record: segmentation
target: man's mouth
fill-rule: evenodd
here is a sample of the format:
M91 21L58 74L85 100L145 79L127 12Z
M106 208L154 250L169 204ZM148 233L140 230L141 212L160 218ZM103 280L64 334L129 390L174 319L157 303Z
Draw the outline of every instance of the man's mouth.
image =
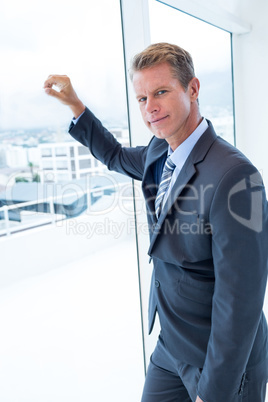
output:
M165 120L168 116L169 115L165 116L161 118L155 119L148 122L152 125L158 125L156 124L160 123Z

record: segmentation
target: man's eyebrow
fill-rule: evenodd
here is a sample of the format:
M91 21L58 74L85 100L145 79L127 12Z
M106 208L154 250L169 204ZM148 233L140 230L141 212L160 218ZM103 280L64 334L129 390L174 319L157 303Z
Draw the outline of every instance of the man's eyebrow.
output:
M136 99L143 97L146 97L143 95L138 95L140 94L136 95Z
M152 91L149 92L154 93L164 89L170 89L170 87L167 83L166 85L162 85L158 87ZM142 97L146 97L146 95L137 95L136 97L137 99Z
M163 85L159 87L153 92L157 92L161 90L167 89L171 88L167 85Z

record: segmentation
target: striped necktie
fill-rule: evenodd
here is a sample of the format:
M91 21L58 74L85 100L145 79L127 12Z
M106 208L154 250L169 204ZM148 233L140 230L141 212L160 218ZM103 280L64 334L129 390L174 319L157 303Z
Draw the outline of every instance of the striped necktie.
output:
M169 156L166 160L163 170L160 183L159 186L155 201L155 210L157 219L159 218L161 211L161 209L165 194L170 184L173 172L176 166L172 161Z

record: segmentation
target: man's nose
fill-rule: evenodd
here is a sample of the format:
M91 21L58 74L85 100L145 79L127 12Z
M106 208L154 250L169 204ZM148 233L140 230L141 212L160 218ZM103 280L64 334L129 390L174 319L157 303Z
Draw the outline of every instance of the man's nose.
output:
M153 97L149 97L147 98L146 107L146 112L151 113L153 113L159 110L159 105L157 101L158 100Z

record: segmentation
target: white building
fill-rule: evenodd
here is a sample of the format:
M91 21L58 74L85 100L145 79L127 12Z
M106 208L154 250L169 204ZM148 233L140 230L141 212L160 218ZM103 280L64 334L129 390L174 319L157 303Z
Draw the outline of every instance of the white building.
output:
M41 144L38 146L40 150L40 169L39 174L42 182L55 182L68 181L85 177L87 174L92 173L100 172L106 169L106 167L94 158L87 148L79 144L80 143L69 141L71 142L53 143Z
M0 146L0 168L22 168L27 167L30 162L37 166L39 165L40 157L40 152L39 148L35 147L24 147L16 145L6 144Z
M107 169L102 163L95 159L88 149L84 146L74 141L70 141L68 142L46 143L37 145L40 155L39 169L40 168L39 174L42 182L55 182L68 181L76 179L80 179L84 177L88 174L103 172ZM110 130L124 146L129 146L129 135L128 130L119 128Z
M28 164L27 148L24 148L20 146L14 146L9 144L2 147L2 151L4 151L5 157L5 162L7 167L18 168L18 167L27 166Z

